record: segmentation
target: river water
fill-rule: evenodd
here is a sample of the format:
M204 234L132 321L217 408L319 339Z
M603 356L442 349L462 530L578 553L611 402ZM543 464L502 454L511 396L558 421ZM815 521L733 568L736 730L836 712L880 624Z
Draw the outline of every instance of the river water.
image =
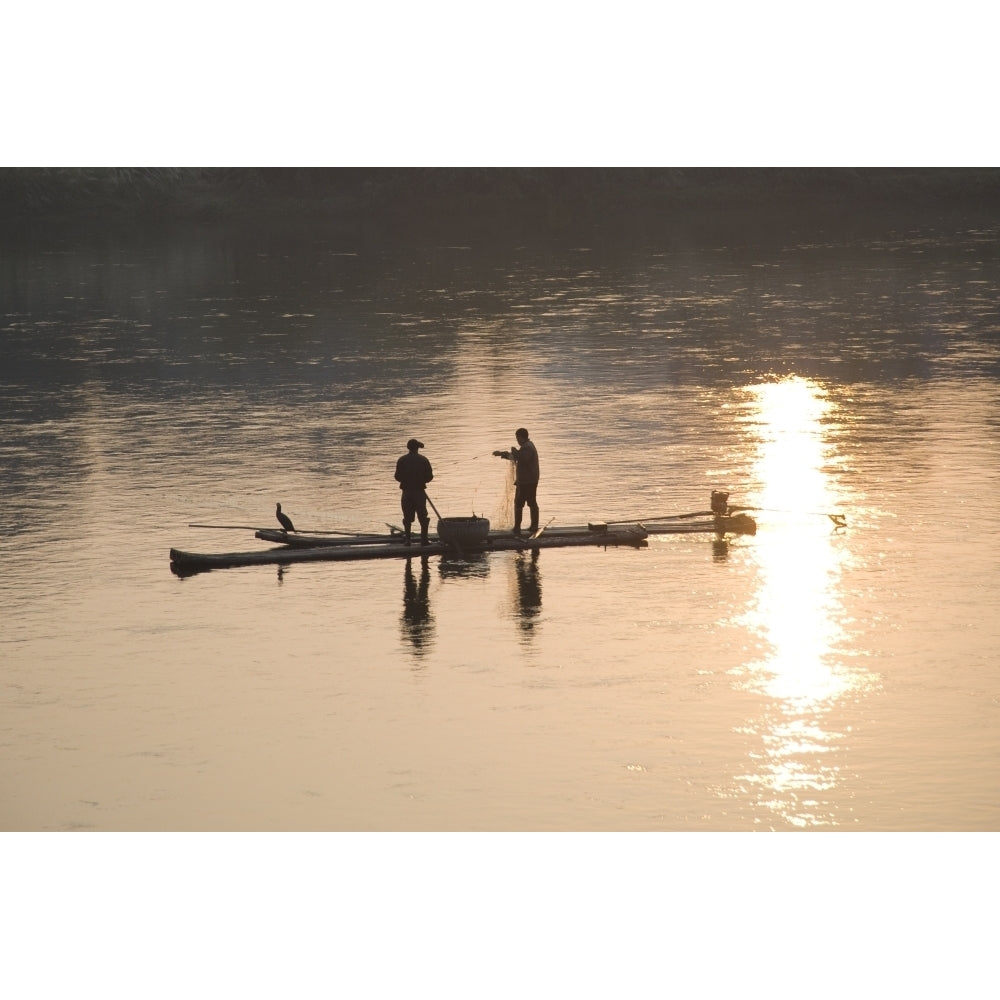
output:
M9 831L510 831L995 830L1000 824L1000 631L995 614L1000 526L1000 263L996 222L941 224L931 219L848 232L774 227L768 232L606 242L598 233L545 242L382 239L330 224L181 228L164 232L36 235L0 250L0 460L6 496L1 516L0 828ZM276 501L305 529L380 530L400 517L392 468L410 436L420 437L436 472L429 495L443 516L477 513L508 524L506 464L492 457L524 425L541 454L541 522L574 524L704 511L714 488L757 510L756 537L656 536L645 549L549 549L538 554L250 567L176 577L167 565L170 546L204 552L258 549L251 527L273 527Z

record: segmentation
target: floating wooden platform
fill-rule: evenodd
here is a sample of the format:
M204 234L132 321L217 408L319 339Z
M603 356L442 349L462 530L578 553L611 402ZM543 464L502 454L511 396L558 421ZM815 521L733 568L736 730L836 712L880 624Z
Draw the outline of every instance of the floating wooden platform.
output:
M756 521L728 506L728 493L712 491L711 510L673 516L661 516L647 521L590 523L586 525L545 527L532 537L516 536L510 531L490 531L485 537L478 531L471 534L459 532L449 544L434 534L429 535L428 544L422 546L416 537L410 546L404 544L402 531L390 525L390 534L311 534L264 528L254 531L257 539L279 544L277 548L260 551L206 554L170 549L171 569L180 575L218 568L317 561L340 561L438 555L462 556L476 552L533 550L574 546L644 546L649 534L756 534ZM439 528L450 521L475 521L488 528L489 521L475 516L468 519L439 519ZM458 538L472 537L476 546L464 552Z
M542 539L561 538L575 538L582 535L599 539L602 535L639 532L649 535L706 533L739 534L756 534L756 522L744 513L726 516L704 517L694 520L680 518L653 522L604 522L573 526L550 526L543 529ZM358 547L366 545L397 545L401 543L402 533L384 534L330 535L287 533L279 529L263 529L255 531L255 537L261 540L297 548L338 547ZM527 539L516 539L509 529L489 531L487 549L514 542L513 548L527 546ZM428 536L433 545L439 542L437 534L432 533ZM598 539L593 544L602 544Z
M172 570L180 575L215 569L244 566L323 561L345 561L439 555L461 555L455 548L432 537L427 545L420 545L418 541L408 546L403 544L401 535L371 536L285 536L284 532L261 529L255 535L262 540L288 542L280 547L259 551L207 554L188 552L173 548L169 551ZM641 547L646 543L648 532L640 526L633 525L610 528L602 525L599 529L548 529L537 538L517 537L508 532L491 535L484 551L513 551L576 546L626 546ZM298 543L304 539L311 539L303 545Z

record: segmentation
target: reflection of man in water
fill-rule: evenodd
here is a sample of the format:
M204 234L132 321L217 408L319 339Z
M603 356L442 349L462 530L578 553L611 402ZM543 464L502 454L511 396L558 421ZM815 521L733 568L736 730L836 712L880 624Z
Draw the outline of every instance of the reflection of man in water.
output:
M407 452L397 460L394 479L400 484L404 531L404 544L409 545L411 541L411 527L416 516L421 526L421 545L427 545L429 520L425 487L434 478L430 461L417 451L425 446L414 437L407 442Z
M415 651L420 654L433 638L433 620L430 613L428 591L430 577L428 559L425 555L422 559L419 583L415 578L411 559L407 556L404 579L403 612L401 622L404 637L413 645Z
M519 446L506 451L493 451L494 456L500 457L515 463L515 486L513 534L518 537L521 533L521 525L524 505L528 506L530 517L529 535L537 531L539 523L539 511L536 498L537 488L540 476L538 454L534 444L529 438L529 431L523 427L514 432Z
M540 574L538 565L539 549L534 547L530 555L519 553L515 560L519 607L519 624L526 633L534 629L535 621L541 613L541 589Z

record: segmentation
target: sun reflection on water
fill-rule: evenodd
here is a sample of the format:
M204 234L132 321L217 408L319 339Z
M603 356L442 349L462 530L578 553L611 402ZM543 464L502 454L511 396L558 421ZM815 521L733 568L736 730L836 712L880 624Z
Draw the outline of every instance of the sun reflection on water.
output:
M830 520L822 514L838 510L831 476L832 458L827 430L837 418L836 406L822 386L808 379L792 378L746 388L746 428L758 442L753 471L755 487L751 503L760 509L760 531L752 554L758 565L758 586L739 623L758 639L760 655L733 672L740 687L768 698L765 714L747 723L746 732L759 738L762 746L747 774L738 776L735 782L765 810L795 827L828 826L837 811L829 804L840 780L836 752L846 739L829 718L838 701L865 682L865 676L847 666L838 587L845 551Z

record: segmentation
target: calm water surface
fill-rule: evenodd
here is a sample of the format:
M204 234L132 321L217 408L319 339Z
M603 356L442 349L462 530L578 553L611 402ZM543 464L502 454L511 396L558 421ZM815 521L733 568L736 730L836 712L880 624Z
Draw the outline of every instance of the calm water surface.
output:
M40 238L0 254L0 465L3 475L0 594L0 827L6 830L992 830L1000 826L1000 629L995 619L1000 523L1000 267L994 226L888 228L867 237L788 236L765 243L607 247L597 237L559 246L390 245L316 226L294 232L200 230L153 237ZM421 437L436 471L430 497L444 516L479 513L508 524L506 465L490 456L526 425L542 456L541 521L566 524L703 511L714 488L759 511L756 538L654 537L644 550L565 549L458 561L437 558L236 569L176 578L168 568L168 548L228 552L264 547L249 530L201 529L190 524L272 526L276 500L303 529L379 530L400 518L392 469L409 436Z

